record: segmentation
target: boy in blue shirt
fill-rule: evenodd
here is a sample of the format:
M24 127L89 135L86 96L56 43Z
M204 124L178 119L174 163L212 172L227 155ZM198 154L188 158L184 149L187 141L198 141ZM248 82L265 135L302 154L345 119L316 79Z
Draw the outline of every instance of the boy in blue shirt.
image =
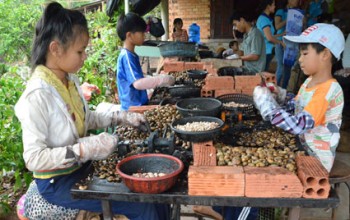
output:
M131 12L120 16L117 25L117 33L119 37L124 43L120 53L118 57L116 74L119 99L121 104L121 110L128 110L130 106L137 106L146 105L148 102L147 89L164 86L173 85L175 81L174 77L164 74L154 77L149 77L145 78L143 75L138 55L135 52L135 46L139 46L142 45L145 39L146 22L137 14Z

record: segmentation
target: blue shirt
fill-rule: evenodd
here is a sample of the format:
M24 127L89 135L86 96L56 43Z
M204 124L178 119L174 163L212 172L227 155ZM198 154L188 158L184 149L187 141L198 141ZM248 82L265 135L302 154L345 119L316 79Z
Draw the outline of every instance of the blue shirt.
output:
M264 33L263 29L267 27L270 27L271 33L271 35L274 35L275 33L275 29L273 23L273 19L269 17L269 16L264 13L262 13L258 18L256 26L262 33L264 37L266 52L266 54L272 54L272 51L274 47L274 45L272 42L268 41Z
M123 48L120 53L118 57L117 64L116 76L117 82L118 94L121 105L121 110L128 110L130 106L137 106L144 105L148 103L148 99L146 90L138 90L134 88L133 83L139 79L144 78L141 67L138 55L127 50Z
M309 17L307 21L307 25L310 26L316 23L317 23L317 17L321 15L322 13L322 1L320 0L318 2L312 1L310 2L308 10Z
M281 17L281 22L286 21L288 13L288 10L286 9L280 9L276 11L275 16L275 17L279 16L277 17ZM286 29L286 25L283 26L283 27L277 30L277 34L282 34L285 30ZM282 36L281 36L276 39L282 40Z

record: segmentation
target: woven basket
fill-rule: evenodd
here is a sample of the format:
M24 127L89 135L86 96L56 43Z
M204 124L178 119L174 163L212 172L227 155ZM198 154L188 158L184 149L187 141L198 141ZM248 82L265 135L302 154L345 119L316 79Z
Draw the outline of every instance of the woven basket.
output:
M256 115L256 111L254 105L252 104L254 104L252 96L251 96L244 94L236 93L238 94L228 94L217 97L217 99L221 101L223 104L223 109L227 111L235 112L236 113L240 112L244 115L248 116L252 116ZM229 103L227 102L233 102L241 104L247 104L247 106L245 107L230 107L224 106L225 103Z
M164 57L174 57L172 56L181 57L195 57L197 54L197 48L195 43L187 42L170 42L166 43L158 45L160 52L160 54Z

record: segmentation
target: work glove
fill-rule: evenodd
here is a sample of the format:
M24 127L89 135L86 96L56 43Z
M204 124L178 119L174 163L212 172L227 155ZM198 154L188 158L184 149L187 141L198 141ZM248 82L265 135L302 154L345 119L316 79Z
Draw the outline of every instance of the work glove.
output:
M107 158L115 149L117 145L118 141L118 137L114 135L109 134L105 132L104 132L97 135L80 138L77 141L80 147L79 160L81 162L85 162L89 160L99 160Z
M278 104L284 104L286 98L287 92L287 90L280 87L273 83L270 82L265 85L269 88Z
M174 85L175 81L175 78L173 76L165 74L160 74L157 76L152 77L156 80L157 87L163 87L170 86Z
M256 86L253 93L253 98L255 106L259 111L261 115L264 120L271 120L272 112L278 108L279 108L279 106L276 101L273 97L269 88L260 86Z
M124 111L118 111L113 113L112 123L113 125L117 125L121 124L134 127L139 129L144 132L150 131L149 124L146 118L143 114L130 112Z

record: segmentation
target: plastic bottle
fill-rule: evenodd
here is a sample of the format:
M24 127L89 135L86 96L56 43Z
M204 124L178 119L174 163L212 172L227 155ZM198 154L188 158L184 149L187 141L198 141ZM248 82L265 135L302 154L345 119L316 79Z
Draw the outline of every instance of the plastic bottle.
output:
M200 43L200 26L195 23L192 23L189 27L189 42Z

